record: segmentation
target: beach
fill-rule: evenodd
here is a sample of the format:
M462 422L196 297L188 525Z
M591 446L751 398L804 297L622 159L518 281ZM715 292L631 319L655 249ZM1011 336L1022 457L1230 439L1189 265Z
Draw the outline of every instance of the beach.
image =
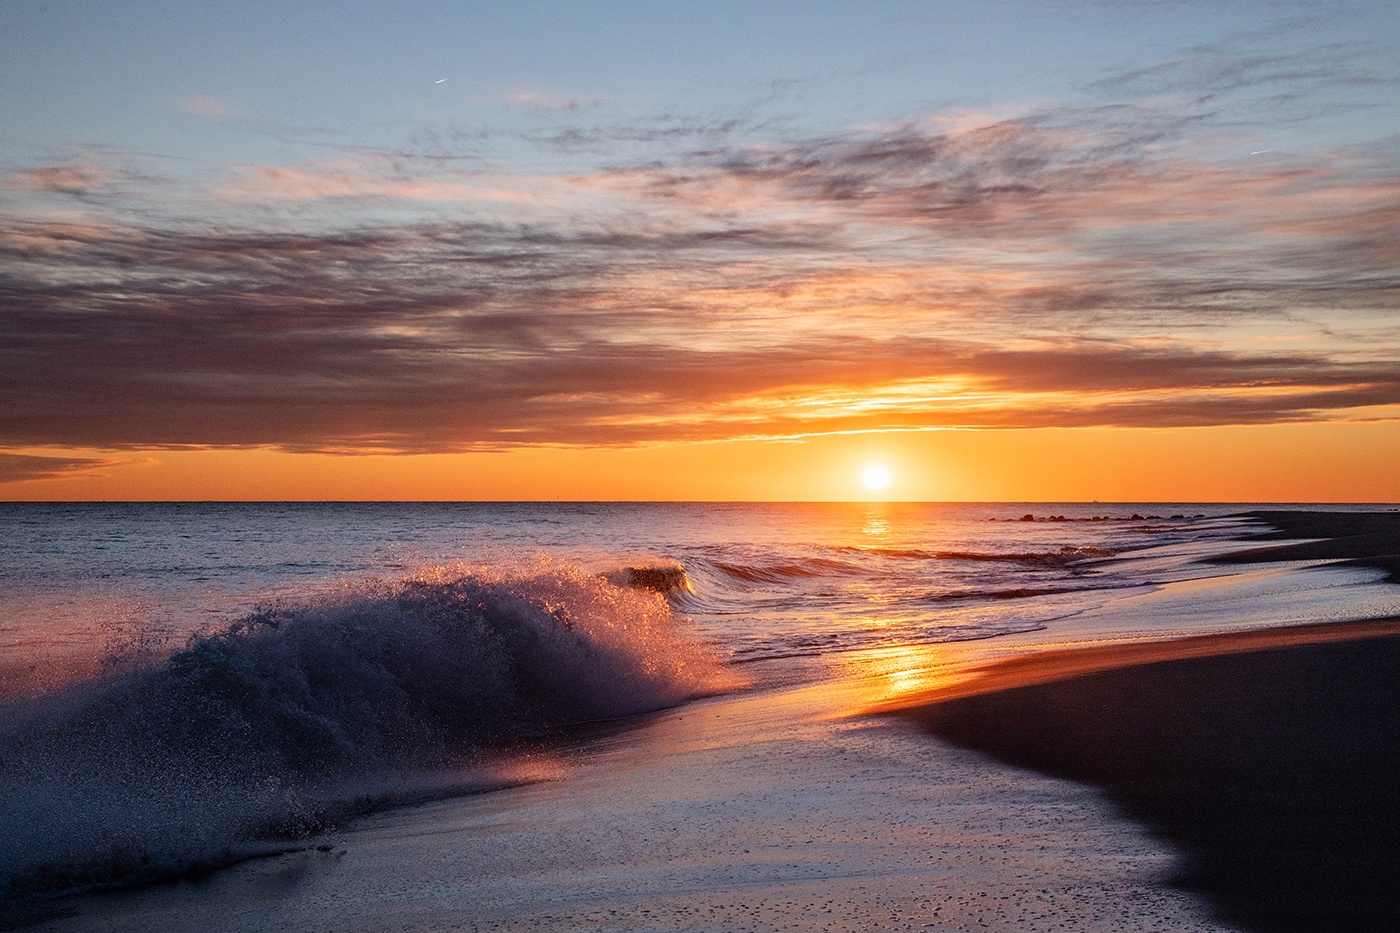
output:
M1094 649L1003 663L944 699L912 706L903 714L940 736L1014 764L1098 785L1124 812L1185 849L1172 882L1202 894L1232 923L1258 930L1387 930L1400 924L1400 811L1393 791L1400 755L1400 620L1393 619L1129 646L1128 650Z
M0 24L0 858L0 933L1122 933L1400 931L1400 0L889 0L877 3L258 2L5 2Z
M1327 517L1329 531L1365 528L1321 555L1279 513L1260 514L1226 541L1174 542L1104 561L1136 561L1154 578L1181 565L1179 581L1136 587L1040 626L984 638L864 647L817 657L824 675L792 677L793 661L778 654L739 666L754 686L501 748L492 764L499 790L462 796L442 795L345 819L307 841L213 870L197 867L153 883L23 899L0 913L5 928L51 931L312 930L1261 930L1394 929L1396 922L1397 810L1392 793L1400 732L1400 618L1358 619L1354 613L1394 604L1393 585L1384 582L1396 513ZM1100 587L1093 575L1065 577Z
M330 849L295 852L168 884L48 902L57 915L35 929L72 931L461 930L1057 930L1113 931L1131 923L1150 930L1224 930L1193 897L1160 884L1172 868L1173 851L1122 820L1090 789L1062 780L1009 770L984 756L932 741L898 720L851 716L874 686L849 684L717 698L651 717L569 753L538 753L522 764L541 780L499 792L399 809L356 821L329 840Z
M1251 930L1383 930L1400 928L1400 806L1393 791L1400 768L1400 619L1389 618L1045 653L991 664L970 681L909 701L901 713L941 737L1010 763L1094 784L1128 814L1186 850L1173 882L1204 894L1225 918ZM1279 529L1261 538L1317 537L1321 540L1247 550L1216 560L1234 564L1296 559L1335 559L1385 569L1394 577L1400 545L1396 514L1366 515L1260 513Z

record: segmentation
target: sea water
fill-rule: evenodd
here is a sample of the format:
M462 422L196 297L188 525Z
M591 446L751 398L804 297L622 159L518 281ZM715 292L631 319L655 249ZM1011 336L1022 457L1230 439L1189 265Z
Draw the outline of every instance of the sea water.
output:
M1009 640L1038 632L1105 633L1123 617L1112 607L1138 598L1160 635L1252 624L1247 616L1172 614L1170 600L1144 598L1222 579L1268 572L1199 562L1257 526L1234 504L419 504L9 504L0 511L0 896L16 897L168 877L309 841L344 817L412 799L490 787L492 753L592 723L668 707L711 693L820 680L842 670L842 659L902 646ZM1354 618L1371 608L1353 586L1339 604ZM1349 584L1376 579L1371 571L1353 570Z

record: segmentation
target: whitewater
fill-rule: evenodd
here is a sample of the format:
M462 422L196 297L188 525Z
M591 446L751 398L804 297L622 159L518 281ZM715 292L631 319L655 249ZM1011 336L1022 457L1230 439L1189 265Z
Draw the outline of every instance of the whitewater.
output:
M1157 637L1397 612L1396 597L1376 572L1358 568L1304 576L1292 568L1229 568L1204 561L1254 527L1237 504L6 504L0 515L0 900L23 903L194 875L262 856L333 850L346 827L400 807L570 778L553 766L561 751L644 744L643 715L721 697L790 697L873 673L908 682L910 653L920 653L925 678L948 665L1037 646Z

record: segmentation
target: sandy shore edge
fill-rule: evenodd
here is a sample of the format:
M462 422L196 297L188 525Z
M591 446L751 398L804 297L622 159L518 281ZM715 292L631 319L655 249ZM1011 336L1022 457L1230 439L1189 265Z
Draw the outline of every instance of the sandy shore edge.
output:
M988 664L975 677L887 705L882 711L908 718L938 736L1012 764L1099 786L1123 812L1179 846L1183 857L1173 884L1205 896L1221 918L1246 930L1400 930L1400 798L1395 791L1400 768L1400 617L1047 652Z
M875 711L905 717L945 740L990 754L1008 763L1098 786L1122 811L1180 847L1182 858L1174 884L1205 896L1219 917L1248 931L1400 930L1400 650L1400 616L1048 651L984 664L928 690L887 701ZM1257 546L1210 559L1219 564L1319 561L1384 570L1390 582L1400 582L1400 511L1289 509L1245 512L1264 527L1242 539Z
M1144 665L1307 645L1315 645L1400 635L1400 616L1347 622L1332 622L1196 636L1168 640L1111 644L1077 648L1049 650L990 662L960 672L957 680L922 691L896 695L879 701L863 712L874 714L905 712L916 717L919 708L955 699L1050 683L1084 675Z

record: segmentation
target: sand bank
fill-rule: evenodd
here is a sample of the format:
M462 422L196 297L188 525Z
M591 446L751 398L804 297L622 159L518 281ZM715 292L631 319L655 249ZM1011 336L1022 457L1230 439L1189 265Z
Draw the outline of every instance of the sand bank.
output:
M1225 919L1249 930L1400 930L1400 799L1395 790L1400 767L1400 618L1240 633L1048 653L988 665L977 678L910 699L902 712L939 736L1021 766L1098 785L1127 813L1185 849L1176 883L1207 896Z

